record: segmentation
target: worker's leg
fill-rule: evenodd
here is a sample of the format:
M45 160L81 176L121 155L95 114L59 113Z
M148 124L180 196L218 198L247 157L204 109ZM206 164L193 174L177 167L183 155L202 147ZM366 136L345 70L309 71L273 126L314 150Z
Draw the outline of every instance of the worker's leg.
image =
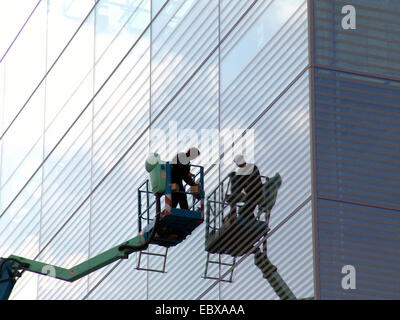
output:
M238 200L236 199L236 195L232 195L232 194L226 197L225 201L229 204L230 208L228 213L224 218L224 222L228 221L232 221L235 217L236 219L237 210L237 206Z
M160 230L160 235L164 238L175 239L180 237L180 235L176 233L176 231L169 229L165 228L162 230ZM181 196L183 195L177 192L172 192L171 197L172 198L171 201L172 208L176 208L178 204L179 202L179 204L182 209L181 200Z
M180 208L183 209L189 209L188 204L186 196L186 194L179 193L177 192L173 192L171 196L172 198L171 200L172 204L172 208L176 208L179 203Z
M263 196L261 191L257 191L256 193L252 193L246 194L244 201L246 203L240 208L239 212L239 216L249 218L255 218L254 213L255 208L258 206L262 197Z
M230 205L230 210L228 216L228 220L230 220L236 218L237 212L237 202L231 202Z
M232 219L236 218L237 212L237 203L243 201L244 194L240 191L244 188L240 185L241 180L241 176L235 176L234 173L231 173L231 194L227 195L226 200L229 204L230 208L230 210L224 221L232 221Z
M178 193L178 198L177 196L179 204L179 205L181 209L189 209L187 198L187 195L182 193Z
M179 195L181 194L174 192L172 192L171 196L171 200L172 208L176 208L179 202Z
M225 223L229 222L229 223L233 222L236 217L237 213L237 203L235 203L229 202L229 207L230 205L229 211L227 215L223 217L223 223Z
M258 204L249 200L247 201L245 201L245 203L239 210L239 217L246 218L255 218L254 213L254 211L257 205Z

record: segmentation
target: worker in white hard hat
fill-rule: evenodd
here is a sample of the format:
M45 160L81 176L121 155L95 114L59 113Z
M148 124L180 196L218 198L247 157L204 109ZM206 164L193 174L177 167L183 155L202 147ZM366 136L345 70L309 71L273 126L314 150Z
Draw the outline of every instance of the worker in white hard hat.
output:
M238 170L231 177L231 194L229 197L228 201L231 207L229 218L234 218L236 215L236 207L239 202L244 202L244 204L239 211L239 217L246 218L254 218L254 211L257 206L263 203L264 200L263 195L263 186L259 170L255 164L250 163L246 163L245 158L241 155L236 155L234 158L234 163L238 166Z

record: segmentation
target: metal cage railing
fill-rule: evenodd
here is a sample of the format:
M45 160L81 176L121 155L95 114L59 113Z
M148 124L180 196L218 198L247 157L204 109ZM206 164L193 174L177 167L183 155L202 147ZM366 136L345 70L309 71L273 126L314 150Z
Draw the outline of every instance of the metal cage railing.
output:
M224 215L225 209L231 207L227 200L228 193L231 187L232 173L224 178L206 198L207 202L206 215L206 227L205 231L207 237L210 232L219 230L224 222ZM262 182L264 184L270 179L265 176L261 176ZM261 218L261 211L256 216L257 220ZM241 202L237 203L238 210L242 206Z
M171 192L170 188L171 180L170 174L167 174L167 179L166 183L167 187L165 191L159 198L160 200L157 200L157 195L153 194L150 189L150 182L148 178L138 189L138 229L140 233L143 229L143 224L145 221L147 225L148 224L153 221L156 214L157 201L161 201L161 196L162 197ZM199 211L200 209L203 214L204 192L204 169L202 166L189 164L188 165L191 169L196 168L194 174L194 180L198 181L200 197L198 199L194 193L186 191L188 184L184 184L185 191L174 191L174 193L180 193L189 195L191 197L188 199L189 205L189 210L194 211ZM168 161L166 164L166 170L170 172L170 167L171 165ZM200 207L196 208L199 204L200 204ZM154 207L154 210L151 209Z

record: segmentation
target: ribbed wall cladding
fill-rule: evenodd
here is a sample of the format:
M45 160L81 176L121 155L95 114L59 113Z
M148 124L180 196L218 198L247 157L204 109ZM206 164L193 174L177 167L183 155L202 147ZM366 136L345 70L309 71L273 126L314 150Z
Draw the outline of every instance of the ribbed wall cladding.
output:
M395 0L364 0L340 1L323 0L315 2L315 47L316 55L314 63L324 65L381 75L399 77L400 71L400 3ZM344 16L341 9L346 5L352 5L356 10L356 29L345 30L342 26L342 20Z
M400 2L391 0L373 1L351 1L357 12L357 25L355 30L344 30L341 25L341 9L348 2L323 0L315 2L314 10L315 24L315 80L313 98L315 102L314 113L316 196L315 232L316 256L316 297L324 299L400 299L399 273L400 179L400 103ZM342 287L342 281L347 271L342 272L343 266L354 266L356 286L350 289Z

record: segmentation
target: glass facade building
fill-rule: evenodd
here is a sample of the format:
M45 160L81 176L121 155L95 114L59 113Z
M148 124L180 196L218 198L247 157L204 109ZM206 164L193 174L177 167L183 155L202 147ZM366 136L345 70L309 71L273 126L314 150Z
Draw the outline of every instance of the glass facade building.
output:
M149 152L158 152L164 160L171 160L175 153L197 144L202 154L195 163L204 166L206 196L234 169L233 155L243 151L247 159L257 165L263 175L272 176L278 171L283 180L271 218L267 254L297 298L399 298L400 194L399 190L400 58L400 3L395 0L317 0L206 0L79 0L42 0L22 7L26 16L33 12L11 47L7 48L12 39L1 42L0 83L1 130L0 163L0 256L18 255L69 268L136 235L138 231L138 188L148 177L143 165ZM17 283L11 299L279 299L254 263L252 255L236 258L231 283L224 277L229 267L219 263L209 270L215 279L204 278L207 254L204 249L205 227L204 222L184 242L168 250L166 273L136 270L139 254L135 253L74 283L68 283L26 272ZM350 264L356 269L357 289L342 289L342 268ZM341 21L347 17L341 9L352 4L356 10L356 29L345 29ZM149 268L159 268L162 262L157 256L144 256L142 263ZM231 257L214 255L213 259L232 264ZM163 253L164 247L151 246L152 252ZM8 5L0 4L2 13Z
M350 1L356 10L356 29L343 29L340 22L343 17L341 7L350 4L343 1L315 1L313 8L313 70L312 99L314 175L314 218L316 294L319 298L400 299L400 283L396 278L400 273L399 260L400 256L399 245L400 194L399 190L400 174L400 142L399 138L400 118L400 24L400 3L396 1L382 1L360 0ZM346 265L354 266L356 273L356 290L343 290L341 284L343 274L336 272Z

